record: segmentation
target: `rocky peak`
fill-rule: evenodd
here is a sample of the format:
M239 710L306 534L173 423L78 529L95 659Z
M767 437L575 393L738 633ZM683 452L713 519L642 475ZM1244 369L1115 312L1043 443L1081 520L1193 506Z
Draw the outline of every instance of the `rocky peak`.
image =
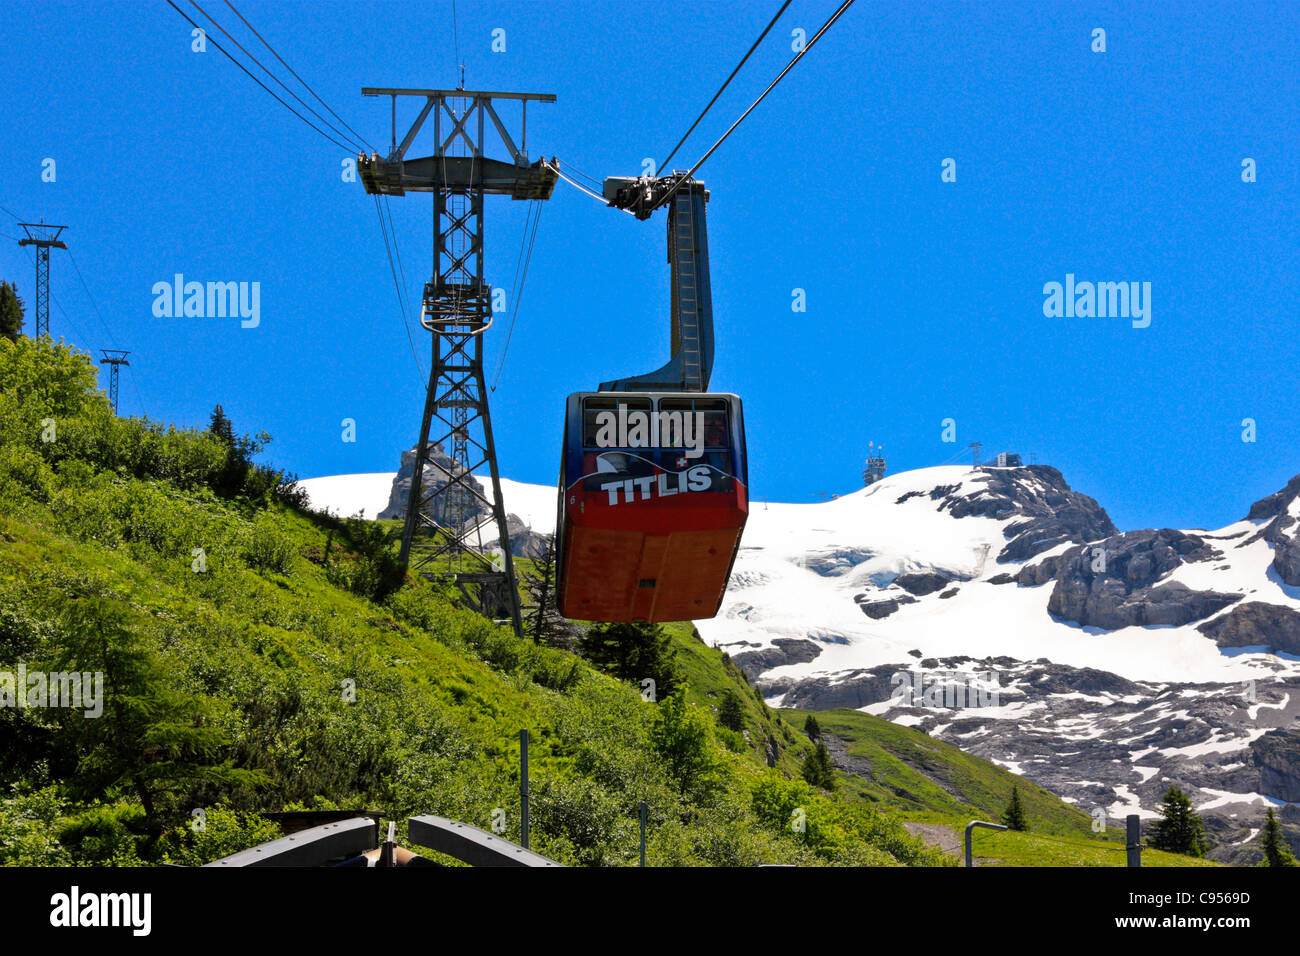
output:
M1300 496L1300 476L1296 476L1281 490L1253 504L1247 516L1248 520L1260 520L1269 521L1267 525L1244 543L1250 543L1261 538L1271 543L1274 549L1273 567L1281 579L1289 586L1300 586L1300 524L1293 515L1293 504Z
M1046 464L1010 468L982 467L977 478L984 485L979 491L958 493L955 485L936 489L931 497L942 496L939 508L958 518L974 515L1003 520L1012 518L1003 532L1008 542L996 558L999 563L1023 562L1064 542L1080 544L1115 535L1117 531L1104 509L1091 497L1072 491L1059 470Z
M434 519L442 524L462 523L471 519L481 520L489 516L489 510L475 494L458 488L431 501ZM546 553L550 536L532 530L516 514L507 514L507 533L511 554L517 557L538 558ZM377 516L382 519L400 519L404 517L412 483L417 448L402 452L400 468L394 478L387 507ZM434 444L424 470L421 485L425 496L448 485L452 476L463 472L462 466L447 455L441 444ZM489 527L482 529L485 550L497 546L499 541L495 526L489 521ZM471 475L466 481L479 495L490 497L482 482Z

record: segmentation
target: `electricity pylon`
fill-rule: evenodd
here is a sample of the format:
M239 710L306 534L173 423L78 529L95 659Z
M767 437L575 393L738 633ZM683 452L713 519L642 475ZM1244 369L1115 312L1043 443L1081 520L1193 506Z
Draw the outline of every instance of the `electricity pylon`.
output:
M53 248L66 249L66 244L59 240L59 235L66 227L41 224L19 223L26 233L26 237L18 241L20 246L36 246L36 329L34 339L49 335L49 295L48 286L49 264L49 250Z
M120 350L100 350L105 357L100 360L100 364L106 364L110 366L110 379L109 398L114 414L117 415L118 407L119 366L131 364L125 359L129 352Z

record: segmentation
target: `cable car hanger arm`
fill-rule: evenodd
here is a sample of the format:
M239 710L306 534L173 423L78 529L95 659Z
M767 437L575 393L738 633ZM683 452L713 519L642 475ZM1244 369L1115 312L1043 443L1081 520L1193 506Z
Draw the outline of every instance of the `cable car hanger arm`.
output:
M667 177L607 178L604 183L603 196L611 206L633 212L639 219L647 219L661 204L668 203L667 256L671 268L670 359L662 368L645 374L601 383L599 391L656 391L707 392L715 353L707 242L706 207L709 195L704 183L679 172Z

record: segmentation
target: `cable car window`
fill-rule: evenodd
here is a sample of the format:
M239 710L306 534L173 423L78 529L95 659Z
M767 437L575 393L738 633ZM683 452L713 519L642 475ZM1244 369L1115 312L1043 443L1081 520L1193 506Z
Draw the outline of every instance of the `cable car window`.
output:
M651 401L645 398L631 398L621 399L601 397L592 397L583 400L583 446L587 448L602 447L597 444L597 438L601 430L602 421L606 423L611 421L608 415L602 416L601 412L614 414L614 422L618 421L618 406L622 405L630 411L650 411ZM616 427L613 434L617 434Z
M695 414L699 416L691 423L691 441L687 444L698 445L701 439L693 433L697 424L703 424L703 447L709 450L724 451L730 448L730 436L728 403L723 399L690 399L666 398L659 401L659 407L661 415L661 436L663 432L663 413ZM675 442L669 447L678 447Z

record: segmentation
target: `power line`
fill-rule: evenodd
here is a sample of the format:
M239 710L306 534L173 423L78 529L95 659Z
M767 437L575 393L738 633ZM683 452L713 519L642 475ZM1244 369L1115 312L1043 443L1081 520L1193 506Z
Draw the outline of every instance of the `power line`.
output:
M338 147L350 153L355 148L339 142L316 126L296 111L263 83L218 43L215 38L209 36L208 40L233 63L282 105L312 129ZM194 21L171 0L167 0L168 4L174 9L196 29L203 29Z
M136 383L134 371L128 373L127 379L132 388L135 393L142 417L148 418L148 412L144 402L142 392ZM131 365L127 368L133 368Z
M780 8L713 97L665 159L656 169L660 171L664 170L674 155L714 104L754 51L766 36L790 4L791 0L786 0Z
M356 140L369 147L372 152L378 152L372 144L357 132L338 115L276 51L269 43L233 5L229 0L223 0L226 4L253 34L259 39L276 58L303 86L328 111L354 136Z
M229 39L246 56L301 105L334 133L343 139L348 139L347 135L335 127L306 103L270 70L253 55L219 23L198 4L196 0L190 0L191 4ZM350 150L359 149L357 145L351 144L345 148Z
M117 343L96 301L92 295L72 253L71 249L68 249L69 257L83 289L95 312L100 325L112 346L116 348Z
M809 52L821 37L839 18L853 4L854 0L845 0L842 4L818 31L808 43L790 62L759 96L690 170L673 185L656 205L656 208L667 203L684 182L691 179L695 173L745 119L763 100L805 54Z

